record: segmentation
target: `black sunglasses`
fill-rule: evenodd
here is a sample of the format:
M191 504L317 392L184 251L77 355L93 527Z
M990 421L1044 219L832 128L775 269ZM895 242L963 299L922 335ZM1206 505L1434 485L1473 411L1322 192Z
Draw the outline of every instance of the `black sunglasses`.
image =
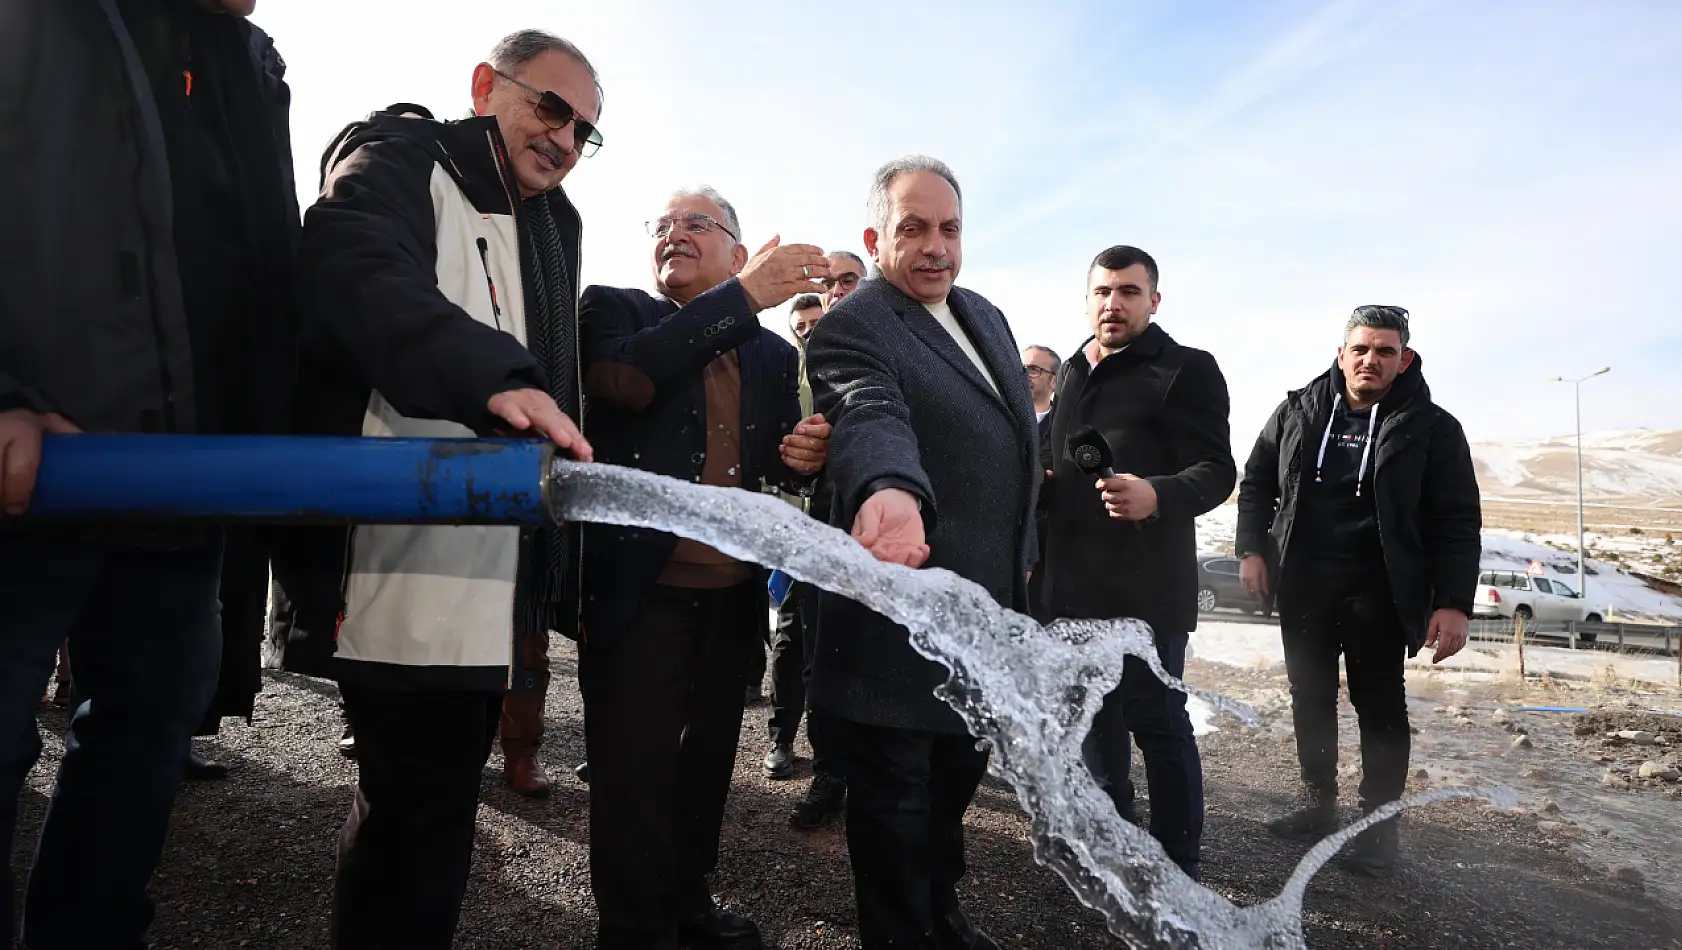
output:
M541 90L511 76L493 69L498 76L538 96L532 105L537 116L549 129L558 130L570 123L574 124L575 147L583 157L592 157L604 142L600 131L567 102L552 91Z

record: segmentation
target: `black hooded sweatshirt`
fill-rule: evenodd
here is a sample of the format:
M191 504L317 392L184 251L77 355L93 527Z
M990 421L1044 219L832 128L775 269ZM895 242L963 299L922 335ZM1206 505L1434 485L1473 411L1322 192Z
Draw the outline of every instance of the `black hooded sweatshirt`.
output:
M1433 402L1423 375L1423 358L1417 358L1377 407L1348 413L1343 400L1345 379L1337 366L1302 389L1289 393L1259 435L1240 483L1236 553L1265 555L1269 568L1271 591L1277 591L1285 571L1384 570L1412 653L1425 643L1431 611L1450 607L1470 615L1481 550L1481 513L1478 490L1467 440L1458 420Z

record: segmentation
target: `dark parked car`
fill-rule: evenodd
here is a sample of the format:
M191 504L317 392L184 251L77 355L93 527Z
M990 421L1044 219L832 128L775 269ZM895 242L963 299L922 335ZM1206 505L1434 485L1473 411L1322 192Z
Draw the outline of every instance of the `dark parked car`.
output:
M1200 555L1198 559L1199 575L1198 607L1200 612L1207 613L1222 608L1236 609L1251 613L1259 613L1261 608L1257 601L1243 590L1240 578L1240 561L1234 557L1209 555Z

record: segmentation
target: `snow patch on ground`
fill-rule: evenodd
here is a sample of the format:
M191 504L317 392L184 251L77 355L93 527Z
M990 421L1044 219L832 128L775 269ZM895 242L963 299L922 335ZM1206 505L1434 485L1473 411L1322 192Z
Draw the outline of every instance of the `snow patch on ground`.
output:
M1675 659L1528 645L1525 652L1526 672L1531 676L1550 675L1564 679L1585 680L1604 678L1609 671L1617 680L1670 688L1678 682L1678 663ZM1191 637L1188 657L1245 669L1268 669L1285 663L1279 628L1271 624L1202 621ZM1439 664L1432 664L1430 651L1426 649L1406 663L1408 670L1422 672L1432 669L1476 676L1507 674L1516 671L1516 649L1509 644L1492 645L1475 643Z

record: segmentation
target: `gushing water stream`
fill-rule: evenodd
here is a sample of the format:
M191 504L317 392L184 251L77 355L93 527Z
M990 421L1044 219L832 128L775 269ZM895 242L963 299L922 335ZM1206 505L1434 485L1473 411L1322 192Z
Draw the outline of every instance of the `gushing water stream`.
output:
M1012 785L1030 818L1036 857L1062 877L1083 903L1104 915L1111 932L1133 947L1166 950L1306 950L1301 927L1302 899L1311 877L1359 830L1411 807L1459 797L1481 797L1508 808L1517 801L1509 794L1456 789L1433 790L1390 805L1319 843L1304 857L1280 894L1261 904L1241 908L1185 876L1147 832L1121 819L1082 761L1080 748L1105 695L1118 684L1126 655L1138 656L1163 680L1254 726L1256 713L1240 703L1188 686L1162 669L1148 626L1138 621L1060 621L1047 627L998 605L980 586L942 569L915 570L879 562L842 532L821 524L771 495L701 486L617 466L556 461L550 491L550 506L556 518L662 530L702 541L733 557L784 570L792 576L861 603L909 628L914 649L952 670L939 694L993 750L992 768Z

